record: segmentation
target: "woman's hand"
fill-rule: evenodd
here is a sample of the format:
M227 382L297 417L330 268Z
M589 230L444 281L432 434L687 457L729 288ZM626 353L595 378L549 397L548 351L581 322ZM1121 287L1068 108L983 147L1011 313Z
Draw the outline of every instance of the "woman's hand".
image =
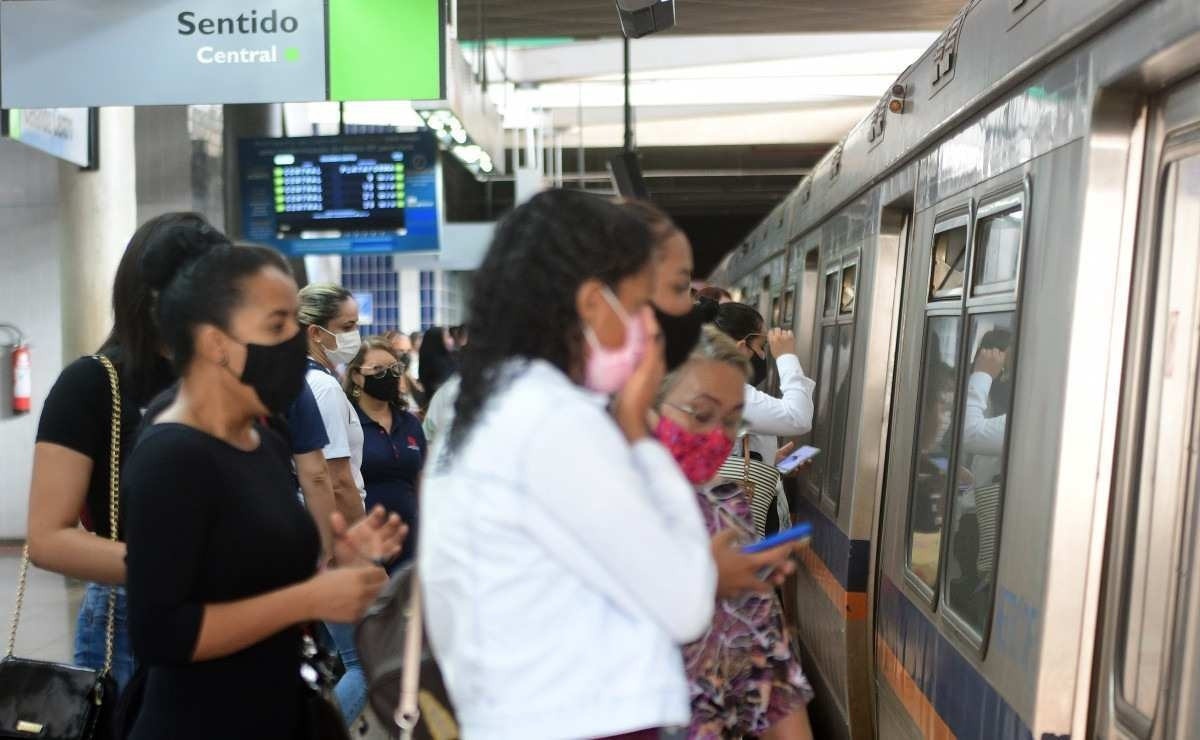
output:
M786 472L780 471L782 477L787 478L797 477L800 473L805 472L812 466L812 457L803 462ZM775 458L775 464L778 470L778 465L785 459L796 449L796 442L789 442L778 449Z
M796 354L796 343L793 331L776 328L770 330L767 335L768 344L770 348L772 357L777 358L787 354Z
M781 584L796 570L791 558L796 549L793 543L786 543L764 552L750 555L742 553L736 530L729 529L716 534L711 541L712 554L718 570L717 595L722 598L736 597L747 592L764 593ZM765 580L759 576L765 574Z
M382 506L376 506L369 515L358 521L352 526L348 526L344 517L336 511L331 516L334 557L335 564L342 567L371 564L378 565L389 562L399 554L409 529L397 514L388 514Z
M648 414L660 389L665 373L664 352L660 329L651 311L647 308L640 314L645 330L645 342L641 361L633 374L618 394L613 405L613 415L629 442L634 442L649 435Z
M321 572L308 581L311 609L311 619L337 623L351 623L359 620L388 580L386 570L373 565L367 565L332 569Z

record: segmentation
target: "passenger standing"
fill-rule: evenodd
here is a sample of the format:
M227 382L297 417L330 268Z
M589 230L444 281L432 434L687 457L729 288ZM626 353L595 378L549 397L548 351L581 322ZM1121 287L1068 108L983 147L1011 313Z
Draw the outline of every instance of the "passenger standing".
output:
M428 399L432 399L439 389L458 369L457 361L452 352L454 345L452 337L444 327L433 327L426 332L420 346L419 361L419 381Z
M176 400L144 432L126 467L123 484L127 503L130 630L136 654L147 668L145 692L130 736L134 740L302 738L306 733L300 675L300 623L315 619L351 621L359 617L387 579L371 560L397 553L403 531L399 519L376 512L349 530L340 514L334 516L335 554L342 567L314 574L320 545L313 521L296 499L286 443L255 419L287 409L304 384L306 339L296 320L296 286L279 254L264 248L223 246L181 254L147 254L143 261L144 279L158 291L157 312L163 341L182 380Z
M812 430L814 405L813 401L814 381L805 376L796 353L794 335L789 331L774 329L767 332L763 318L756 310L745 304L728 302L720 304L714 324L736 342L740 353L750 361L753 369L751 378L745 386L745 419L750 437L750 451L761 456L761 462L773 465L779 448L778 437L802 436ZM767 353L768 345L779 374L782 398L776 398L758 389L768 374Z
M768 740L812 740L805 706L813 693L788 642L783 611L777 597L767 587L748 594L722 589L709 629L701 639L683 648L691 692L692 714L688 737L697 740L714 740L751 735ZM741 423L745 400L743 389L750 365L732 341L710 326L686 363L665 380L658 409L657 438L668 448L696 490L696 497L710 533L752 531L749 495L739 483L712 482L732 448Z
M399 515L408 527L409 533L398 563L408 561L414 552L418 518L417 482L426 456L426 441L419 420L409 412L399 389L404 370L400 358L393 352L389 343L379 338L367 339L357 357L347 366L345 386L361 422L364 433L362 473L366 489L366 504L368 509L380 506Z
M650 437L646 416L662 378L663 362L656 327L646 308L653 288L652 238L645 226L620 207L581 192L554 190L537 195L501 221L475 283L454 422L442 450L425 477L419 564L430 639L467 738L598 738L687 723L688 691L678 644L697 638L710 621L716 577L708 538L688 484L667 452ZM604 408L608 395L619 391L611 414Z
M119 531L119 542L109 541L109 460L111 428L111 394L109 378L101 363L86 356L66 366L47 397L38 428L29 505L28 539L32 563L41 568L87 581L75 632L74 663L92 669L101 669L104 663L108 591L116 586L113 675L122 687L132 678L134 662L127 631L125 532ZM139 275L139 263L146 251L203 250L229 241L198 214L169 213L146 222L134 233L117 268L112 295L114 326L98 353L110 359L118 371L122 418L120 448L122 465L133 447L143 408L175 380L153 315L154 291Z
M400 390L410 412L417 413L428 404L419 382L414 378L414 371L416 354L413 348L414 346L409 336L400 332L394 331L385 335L391 349L400 361L403 373L400 379Z
M324 450L338 510L349 523L363 517L366 492L361 471L364 438L362 425L358 414L348 400L337 375L338 366L348 363L357 355L362 343L358 329L358 306L351 293L341 286L330 284L310 284L299 292L299 322L304 329L308 355L306 380L316 399L329 441ZM346 671L338 682L335 691L343 715L348 723L354 722L365 707L367 690L366 679L357 655L353 624L325 623Z

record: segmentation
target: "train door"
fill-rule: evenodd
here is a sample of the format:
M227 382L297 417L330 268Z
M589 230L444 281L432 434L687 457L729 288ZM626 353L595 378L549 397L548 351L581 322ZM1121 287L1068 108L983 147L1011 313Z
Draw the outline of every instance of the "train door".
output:
M1108 569L1093 693L1092 737L1150 739L1192 736L1200 722L1197 694L1200 678L1200 551L1195 540L1200 532L1200 394L1196 393L1200 379L1200 77L1167 93L1152 107L1128 339L1109 538Z

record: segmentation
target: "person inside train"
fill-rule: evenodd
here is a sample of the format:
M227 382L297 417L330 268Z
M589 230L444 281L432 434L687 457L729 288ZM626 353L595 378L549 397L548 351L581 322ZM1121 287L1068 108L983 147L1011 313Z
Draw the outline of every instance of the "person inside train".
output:
M109 376L101 363L89 355L66 365L46 398L37 431L29 501L28 540L30 559L36 567L86 581L75 633L74 664L91 669L102 669L105 657L108 596L111 588L116 590L112 675L123 688L134 674L134 659L127 630L126 569L126 533L118 526L118 541L110 541L110 460L112 424L112 395ZM113 328L97 353L112 362L117 372L121 419L118 467L123 466L133 447L142 409L175 380L153 313L154 291L141 277L138 267L146 251L181 250L228 243L227 238L197 213L168 213L147 221L134 232L119 263L112 288ZM118 492L116 519L124 509L124 496Z
M426 440L419 420L410 412L401 390L404 368L402 360L393 352L391 343L378 336L365 340L357 356L348 364L344 383L347 395L359 417L364 434L361 469L366 491L366 506L368 510L381 505L389 512L397 513L406 524L409 532L404 548L397 561L389 566L389 570L410 559L415 551L418 524L417 481L426 456Z
M127 555L130 633L136 654L148 671L130 738L301 738L304 728L300 669L301 624L315 618L349 622L362 614L386 581L386 574L374 561L398 553L404 532L400 519L377 511L351 528L336 512L332 523L338 567L318 572L319 538L310 516L296 499L287 444L257 419L286 410L304 385L306 339L296 319L296 286L280 253L261 247L197 244L183 250L149 250L142 261L142 278L157 291L156 312L162 340L182 381L175 401L143 431L122 475L129 540Z
M708 538L691 490L671 456L651 436L646 417L664 374L658 329L647 306L654 287L653 239L647 227L620 206L579 191L549 190L520 206L499 223L472 292L468 323L471 342L462 355L461 384L443 455L435 456L425 474L418 566L424 589L429 636L466 736L610 737L639 732L654 738L659 728L687 723L691 712L678 644L700 637L711 617L717 576Z
M703 638L684 647L684 659L690 687L692 716L687 737L702 740L751 735L768 740L809 740L812 736L805 706L814 694L788 641L782 606L770 588L720 593L711 623ZM655 436L670 451L696 490L696 498L710 534L733 533L739 537L752 530L749 495L742 485L717 478L718 469L733 447L744 409L743 388L751 366L731 339L712 327L705 327L700 340L684 364L665 379L657 402Z
M736 342L740 352L750 361L754 373L745 385L746 407L744 414L750 438L750 450L767 464L774 464L779 448L778 437L800 436L811 431L813 420L813 397L815 383L805 375L798 359L793 332L776 328L768 331L760 313L746 304L731 302L720 304L714 324ZM768 371L768 348L779 375L782 398L776 398L758 388L766 379Z
M366 492L361 470L364 444L363 426L359 416L347 398L337 370L356 357L361 346L361 336L358 330L358 306L352 294L342 286L326 283L306 285L299 293L298 317L307 342L307 366L306 381L316 399L329 442L323 450L333 487L336 508L347 522L353 523L364 516ZM354 625L347 623L326 623L326 627L346 670L334 688L339 704L348 725L356 721L366 704L366 679L357 655L354 639Z

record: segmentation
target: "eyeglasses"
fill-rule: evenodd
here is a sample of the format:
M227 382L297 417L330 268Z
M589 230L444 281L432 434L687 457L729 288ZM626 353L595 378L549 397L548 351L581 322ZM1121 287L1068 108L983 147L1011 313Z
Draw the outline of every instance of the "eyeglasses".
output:
M403 370L400 364L396 363L384 368L380 368L373 371L369 371L364 368L360 370L364 376L377 379L383 379L389 376L399 379L403 375Z
M719 419L716 413L708 409L697 409L693 406L664 402L664 404L690 416L697 425L704 429L708 429L718 426L722 427L729 435L735 439L744 435L748 430L748 425L743 419L740 411L728 416L723 419Z

